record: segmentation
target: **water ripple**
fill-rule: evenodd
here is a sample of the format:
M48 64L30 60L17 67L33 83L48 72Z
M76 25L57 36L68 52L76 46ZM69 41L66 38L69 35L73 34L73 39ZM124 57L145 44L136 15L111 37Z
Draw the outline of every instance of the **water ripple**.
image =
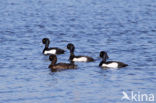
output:
M126 91L128 92L133 91L145 93L156 93L155 85L156 85L155 70L156 66L156 50L155 46L156 42L155 40L156 26L155 20L156 14L155 9L156 5L154 0L131 1L121 0L117 1L111 0L78 0L63 0L59 1L55 0L43 0L45 1L37 0L16 0L12 1L8 0L0 0L0 45L1 49L0 56L0 103L26 103L30 102L41 103L56 102L63 103L61 102L70 103L103 103L105 102L110 103L121 102L122 91ZM66 48L66 45L71 41L75 46L75 55L85 55L94 57L96 61L92 63L76 63L79 69L56 72L54 73L47 67L50 63L47 56L42 55L42 51L44 47L41 40L45 37L47 37L51 40L50 47L54 46L62 48L66 50L66 54L58 56L58 62L68 62L69 52ZM117 69L104 70L98 67L101 60L99 57L99 52L103 50L107 51L110 58L110 60L122 61L130 65L127 68Z

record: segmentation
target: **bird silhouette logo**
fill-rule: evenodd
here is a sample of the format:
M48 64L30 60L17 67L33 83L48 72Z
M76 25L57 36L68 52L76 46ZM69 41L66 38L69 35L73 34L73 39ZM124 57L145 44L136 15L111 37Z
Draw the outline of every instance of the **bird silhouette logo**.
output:
M122 96L121 100L130 100L130 99L127 93L123 91L123 93L122 91L123 97Z

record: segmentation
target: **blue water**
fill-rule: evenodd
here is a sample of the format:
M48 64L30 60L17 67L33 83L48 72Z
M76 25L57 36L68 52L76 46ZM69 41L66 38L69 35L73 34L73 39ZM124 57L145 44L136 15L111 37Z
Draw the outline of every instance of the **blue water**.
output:
M156 96L156 0L0 0L0 103L128 103L132 102L127 100L123 101L121 100L122 94L122 90L129 94L131 91L143 93L152 93ZM75 54L93 56L96 60L96 62L88 63L75 63L79 66L77 70L69 70L52 73L48 67L50 63L48 56L44 56L42 53L44 46L41 40L45 37L50 38L51 42L50 46L60 47L61 48L66 49L66 54L58 56L58 62L68 62L69 52L66 48L66 45L71 41L76 47ZM128 67L120 69L116 69L104 70L98 67L101 60L98 56L101 50L107 51L111 61L112 60L121 61L128 64Z

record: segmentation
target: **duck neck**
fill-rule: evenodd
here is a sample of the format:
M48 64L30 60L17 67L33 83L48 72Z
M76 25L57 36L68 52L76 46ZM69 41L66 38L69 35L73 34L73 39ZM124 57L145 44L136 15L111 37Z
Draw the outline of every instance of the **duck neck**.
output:
M104 62L102 63L105 63L107 59L105 56L102 61Z
M75 56L73 51L70 51L70 55L72 56Z
M106 63L106 58L102 58L104 59L100 62L99 66L102 66L103 63Z
M48 39L45 44L45 49L48 49L49 47L50 41Z
M48 49L49 47L49 43L46 43L45 45L45 49Z
M50 44L45 44L45 48L43 50L43 54L44 52L44 51L48 49L49 45Z
M51 63L51 65L55 65L57 62L57 58L54 58Z
M73 51L70 51L70 56L69 60L72 60L74 57L75 56Z

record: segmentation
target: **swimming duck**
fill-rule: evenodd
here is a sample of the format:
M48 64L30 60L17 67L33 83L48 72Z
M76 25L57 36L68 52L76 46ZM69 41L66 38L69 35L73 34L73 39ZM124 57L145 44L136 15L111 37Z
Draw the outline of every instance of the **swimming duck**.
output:
M49 49L50 40L47 38L43 38L42 41L43 44L45 44L45 47L43 51L43 54L47 55L54 54L64 54L65 51L62 49L56 47L50 48Z
M51 68L51 70L53 70L53 71L57 71L57 70L64 70L64 69L74 69L77 68L77 65L74 64L74 62L71 62L71 63L57 63L57 58L56 55L53 54L49 56L49 59L51 61L51 64L49 65L49 68ZM57 64L56 63L57 63Z
M103 68L120 68L128 66L128 65L121 62L115 61L106 61L109 57L108 58L107 52L103 51L100 52L100 56L103 60L100 62L99 66Z
M71 50L70 51L70 55L69 59L70 61L79 62L93 62L95 60L91 57L87 56L75 56L74 53L75 48L73 44L71 43L70 42L67 46L67 49Z

